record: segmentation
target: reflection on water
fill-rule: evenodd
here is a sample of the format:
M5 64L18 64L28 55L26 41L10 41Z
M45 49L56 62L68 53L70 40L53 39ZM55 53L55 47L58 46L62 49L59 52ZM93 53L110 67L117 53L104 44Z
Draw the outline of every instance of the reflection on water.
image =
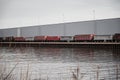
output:
M108 49L106 50L102 49L98 49L84 48L44 48L30 47L24 48L26 47L21 48L17 47L18 48L9 48L3 47L5 48L0 48L0 55L2 56L1 60L7 59L5 60L9 61L13 61L17 60L22 61L31 61L48 62L63 62L61 63L68 62L92 62L96 63L101 62L105 63L108 62L119 62L120 60L120 58L119 49L115 50L116 49L112 50Z
M118 80L120 76L120 53L119 55L120 50L118 49L113 49L115 50L109 49L101 49L83 48L52 48L28 47L18 47L14 48L6 47L0 47L0 80L4 80L6 77L6 80L49 80Z

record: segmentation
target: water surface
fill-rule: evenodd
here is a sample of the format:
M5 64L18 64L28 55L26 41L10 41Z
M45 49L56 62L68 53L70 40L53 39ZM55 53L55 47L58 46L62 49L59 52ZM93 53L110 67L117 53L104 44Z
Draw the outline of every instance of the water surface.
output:
M118 49L101 49L83 48L52 48L48 47L44 48L38 47L0 47L0 70L1 80L2 80L5 78L8 80L118 80L120 76L120 50ZM10 74L10 75L7 74L11 73Z

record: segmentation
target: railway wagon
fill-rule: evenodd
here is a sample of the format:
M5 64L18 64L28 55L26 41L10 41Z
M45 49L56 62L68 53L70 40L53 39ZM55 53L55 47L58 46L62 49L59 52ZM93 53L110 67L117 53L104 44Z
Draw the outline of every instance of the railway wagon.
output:
M73 36L61 36L60 39L60 41L65 42L73 41Z
M113 40L119 42L120 42L120 33L115 33L113 36Z
M112 40L112 35L94 35L94 42L111 42Z
M89 41L87 42L95 40L94 39L94 34L81 34L79 35L75 35L74 37L74 41L79 41L83 42L84 41Z
M60 36L47 36L46 39L46 41L60 41Z
M27 42L34 41L34 37L24 37L26 42L29 41Z
M13 36L9 36L7 37L3 37L3 41L9 42L14 41L14 37Z
M46 36L35 36L34 39L34 41L45 41L46 40Z
M21 41L25 41L25 37L14 37L14 41L21 42Z
M2 42L4 40L3 37L0 37L0 42Z

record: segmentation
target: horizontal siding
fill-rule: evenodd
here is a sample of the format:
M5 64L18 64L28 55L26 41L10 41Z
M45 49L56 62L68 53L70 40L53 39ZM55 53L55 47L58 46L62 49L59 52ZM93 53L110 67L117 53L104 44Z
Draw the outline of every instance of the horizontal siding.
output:
M89 21L75 22L62 24L58 24L44 25L37 26L25 27L20 28L20 35L24 37L30 37L43 35L56 36L71 36L79 34L94 34L95 30L94 28L96 27L96 34L99 35L110 35L116 33L120 33L120 18L116 18L118 19L113 19L97 20L96 22L96 26L94 25L94 21ZM17 36L17 28L13 28L9 29L1 29L0 32L0 36Z

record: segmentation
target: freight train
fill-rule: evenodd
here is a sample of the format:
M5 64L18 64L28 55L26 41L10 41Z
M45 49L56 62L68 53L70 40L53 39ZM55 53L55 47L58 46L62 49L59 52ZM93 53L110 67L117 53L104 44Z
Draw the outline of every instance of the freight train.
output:
M83 34L72 36L42 36L28 37L15 37L13 36L9 37L11 36L7 37L0 37L0 42L54 42L52 41L57 42L120 42L120 33L117 33L113 35L101 35L87 34Z

